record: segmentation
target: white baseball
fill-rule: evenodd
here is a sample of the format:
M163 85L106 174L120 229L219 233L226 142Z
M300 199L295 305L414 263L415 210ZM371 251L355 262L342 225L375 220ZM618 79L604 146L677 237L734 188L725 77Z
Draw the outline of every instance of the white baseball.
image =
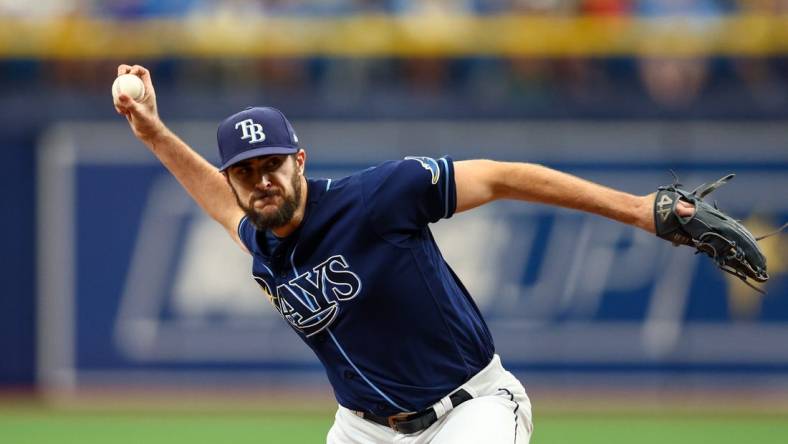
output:
M122 74L116 78L112 86L113 99L117 101L118 97L121 93L125 94L137 101L143 98L145 93L145 88L142 80L137 76L133 74Z

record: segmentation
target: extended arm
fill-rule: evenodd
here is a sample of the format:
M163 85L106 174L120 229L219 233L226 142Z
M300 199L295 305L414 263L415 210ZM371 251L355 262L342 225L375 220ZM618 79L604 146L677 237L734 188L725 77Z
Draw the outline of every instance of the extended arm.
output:
M136 137L141 140L173 175L207 214L224 226L233 239L244 248L235 230L244 212L239 208L224 176L211 164L193 150L176 135L166 127L159 117L157 110L155 93L149 71L141 66L119 65L118 75L129 73L139 76L145 85L145 95L139 103L122 93L115 103L116 111L126 117Z
M513 199L544 203L597 214L624 223L635 226L650 232L655 233L653 213L654 195L637 196L619 191L558 171L537 164L502 162L487 160L470 160L455 162L455 176L457 191L457 212L464 211L498 199ZM692 214L692 207L687 205L688 214Z

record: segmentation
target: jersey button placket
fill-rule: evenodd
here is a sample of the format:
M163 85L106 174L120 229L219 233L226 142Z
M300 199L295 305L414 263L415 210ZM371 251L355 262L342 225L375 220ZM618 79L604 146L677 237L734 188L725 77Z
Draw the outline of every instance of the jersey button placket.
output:
M277 277L283 280L287 277L287 267L280 263L278 267L277 268Z

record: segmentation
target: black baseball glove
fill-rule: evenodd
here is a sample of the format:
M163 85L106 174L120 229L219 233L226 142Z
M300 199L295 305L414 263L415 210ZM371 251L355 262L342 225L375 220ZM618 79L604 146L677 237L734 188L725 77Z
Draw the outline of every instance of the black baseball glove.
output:
M761 283L768 281L766 258L756 242L782 230L788 223L774 233L756 238L738 221L720 211L715 203L711 205L702 199L733 178L735 174L730 174L709 185L703 184L691 192L682 189L677 178L672 185L659 187L654 204L656 235L678 245L688 245L697 248L696 254L703 252L713 259L721 269L738 277L757 291L764 292L747 281L749 278ZM694 216L680 217L675 210L678 202L683 200L695 206Z

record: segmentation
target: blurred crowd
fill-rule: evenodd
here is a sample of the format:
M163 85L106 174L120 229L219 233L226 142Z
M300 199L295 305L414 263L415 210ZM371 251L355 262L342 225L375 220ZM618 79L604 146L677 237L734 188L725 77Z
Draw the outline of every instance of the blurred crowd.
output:
M81 15L123 18L202 15L223 12L234 12L240 14L327 15L336 15L364 13L411 14L438 12L457 14L489 14L512 13L563 15L618 15L627 14L650 15L682 14L699 15L716 15L739 11L759 10L775 13L788 11L788 0L39 0L35 2L20 0L0 0L0 15L23 16L77 16Z
M396 58L386 57L356 58L304 57L228 59L187 59L146 60L165 87L182 92L212 89L217 94L246 94L250 91L315 98L349 108L368 106L370 96L383 97L381 106L409 96L426 104L443 101L446 107L458 102L472 103L479 109L502 107L517 110L547 110L559 116L564 105L569 115L585 109L596 110L630 102L652 105L665 110L688 110L702 100L710 107L743 104L768 111L788 108L788 64L785 57L625 56L624 55L613 57L531 57L481 56ZM750 13L773 14L788 13L788 0L220 0L41 0L34 2L0 0L0 16L85 16L129 20L154 17L197 17L220 13L318 16L363 13L411 14L430 13L463 14L500 14L509 13L562 16L635 16L654 17L686 15L704 18L696 24L714 30L715 19L729 14ZM25 61L2 60L2 86L16 89L20 82L104 93L106 78L120 60L61 60Z
M141 63L152 69L162 97L204 97L237 98L252 102L272 100L288 103L301 102L314 111L322 107L328 112L347 111L348 115L375 113L375 108L416 107L421 113L456 116L485 112L495 115L563 117L654 117L656 112L681 113L708 117L754 115L783 117L788 107L788 61L784 58L701 58L657 57L586 58L474 57L452 58L333 58L312 57L223 60L188 59L140 60L62 60L3 62L3 90L49 90L105 95L118 63Z

